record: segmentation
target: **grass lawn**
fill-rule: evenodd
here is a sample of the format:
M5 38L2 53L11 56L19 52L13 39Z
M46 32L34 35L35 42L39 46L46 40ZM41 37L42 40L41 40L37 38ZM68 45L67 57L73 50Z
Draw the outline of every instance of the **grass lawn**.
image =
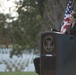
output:
M0 75L39 75L37 73L33 72L0 72Z

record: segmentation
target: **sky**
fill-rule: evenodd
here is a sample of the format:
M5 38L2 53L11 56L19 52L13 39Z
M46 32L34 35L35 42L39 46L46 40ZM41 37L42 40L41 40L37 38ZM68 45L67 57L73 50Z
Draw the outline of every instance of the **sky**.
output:
M20 4L18 4L20 0L0 0L0 13L4 14L4 15L8 14L12 17L14 17L13 21L14 19L15 21L18 17L19 16L17 12L19 5ZM7 19L6 21L11 22L12 20Z

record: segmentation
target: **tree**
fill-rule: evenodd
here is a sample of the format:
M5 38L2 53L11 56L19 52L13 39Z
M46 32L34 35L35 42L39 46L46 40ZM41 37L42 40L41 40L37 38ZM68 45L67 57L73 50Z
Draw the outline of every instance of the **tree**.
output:
M13 52L10 53L15 54L16 51L16 55L17 54L21 53L24 49L35 49L33 50L38 49L39 49L39 36L41 29L41 23L40 25L41 21L41 16L39 12L38 3L36 0L33 1L29 0L28 1L24 0L22 7L21 6L18 10L19 16L18 20L12 23L13 25L12 24L13 28L12 26L13 30L13 39L14 47L12 48L14 48Z
M20 54L22 50L27 49L35 49L39 50L39 40L40 42L39 36L41 35L38 35L42 32L46 31L50 31L51 29L55 29L59 31L60 30L63 18L66 6L67 6L68 0L67 1L59 0L55 0L51 1L53 0L46 0L48 1L44 0L40 1L42 0L31 0L33 1L29 0L24 0L22 5L23 6L18 9L19 17L17 21L15 22L13 22L13 31L14 29L13 33L14 37L14 41L15 47L16 47L20 50L19 51L16 49L17 51L16 52L18 55L20 51Z
M52 1L52 0L48 0L44 2L44 8L45 8L45 11L44 11L44 31L46 27L46 30L48 30L52 28L56 29L57 30L60 31L61 25L62 25L62 21L63 21L64 15L65 14L65 11L69 0L66 0L64 1L64 0L54 0ZM76 5L75 5L76 2L75 0L73 0L74 1L74 8L76 7ZM74 9L75 10L75 9ZM46 23L45 23L46 22Z
M17 20L14 21L13 19L14 18L9 15L6 15L5 17L10 19L10 20L12 19L13 21L9 23L6 23L8 26L8 28L6 29L8 33L6 33L9 37L9 34L12 39L13 51L11 53L11 57L14 54L19 55L17 54L21 54L25 49L31 50L30 49L38 50L39 52L40 47L39 49L40 45L39 46L40 42L40 33L46 31L50 31L52 29L56 29L58 31L60 30L64 15L65 11L68 1L69 0L62 1L64 0L20 0L19 3L17 1L18 6L17 4L17 8L18 10L17 11L19 15ZM76 6L76 5L74 6L75 8ZM74 5L76 2L76 0L75 2ZM4 23L6 22L2 22Z

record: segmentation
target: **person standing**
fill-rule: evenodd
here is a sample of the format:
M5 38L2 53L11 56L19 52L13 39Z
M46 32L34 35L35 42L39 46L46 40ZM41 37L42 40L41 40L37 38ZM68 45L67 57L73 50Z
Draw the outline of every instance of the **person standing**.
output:
M74 12L70 14L69 19L69 25L63 27L66 27L66 29L61 32L62 34L73 35L71 36L76 36L76 12Z

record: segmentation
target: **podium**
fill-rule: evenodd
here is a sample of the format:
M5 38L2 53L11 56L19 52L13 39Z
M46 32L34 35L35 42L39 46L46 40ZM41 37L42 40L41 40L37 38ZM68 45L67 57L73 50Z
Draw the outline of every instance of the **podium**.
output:
M45 32L41 34L41 46L40 61L40 75L76 75L76 37L68 35L56 33L57 32Z

